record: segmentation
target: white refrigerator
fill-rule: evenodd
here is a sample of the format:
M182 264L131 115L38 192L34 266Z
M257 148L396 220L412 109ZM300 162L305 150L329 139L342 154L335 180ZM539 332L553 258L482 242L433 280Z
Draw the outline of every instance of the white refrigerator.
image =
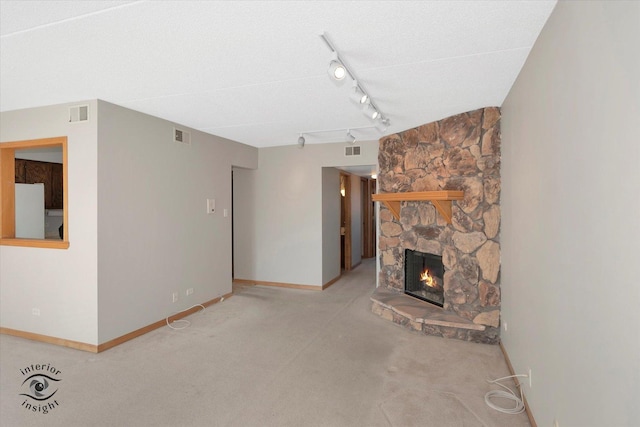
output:
M15 216L16 232L15 236L19 238L45 239L45 218L44 195L44 184L40 183L38 184L15 184Z

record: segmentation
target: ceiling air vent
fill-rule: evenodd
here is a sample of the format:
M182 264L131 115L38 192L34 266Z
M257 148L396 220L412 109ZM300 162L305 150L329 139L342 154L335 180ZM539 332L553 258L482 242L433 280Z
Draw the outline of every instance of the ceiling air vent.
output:
M345 156L360 156L361 154L361 147L359 146L348 146L346 147L345 148Z
M71 123L88 121L88 117L89 105L79 105L77 106L73 106L69 108L69 122Z
M187 131L182 130L177 128L173 128L174 134L173 138L175 142L183 144L190 145L190 133Z

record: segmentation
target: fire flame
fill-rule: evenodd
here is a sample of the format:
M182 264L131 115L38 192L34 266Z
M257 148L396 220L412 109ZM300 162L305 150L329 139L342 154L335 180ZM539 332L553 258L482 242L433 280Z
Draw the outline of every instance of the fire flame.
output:
M437 283L436 285L434 278L429 274L429 272L427 268L420 276L420 280L424 282L426 286L433 287L437 287Z

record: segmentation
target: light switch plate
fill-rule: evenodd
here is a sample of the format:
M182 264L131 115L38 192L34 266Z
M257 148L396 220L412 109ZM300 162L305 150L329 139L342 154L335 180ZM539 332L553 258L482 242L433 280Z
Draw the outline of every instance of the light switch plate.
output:
M215 213L215 199L207 199L207 212L208 214L212 214Z

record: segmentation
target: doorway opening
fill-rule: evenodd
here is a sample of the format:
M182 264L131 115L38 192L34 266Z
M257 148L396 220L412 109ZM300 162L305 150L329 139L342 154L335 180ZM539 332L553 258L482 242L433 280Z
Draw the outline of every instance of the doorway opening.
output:
M351 224L351 182L350 175L342 173L340 173L340 188L341 204L340 222L341 262L341 270L348 271L352 270L352 237L351 233L352 229Z
M372 196L376 190L376 180L369 177L370 173L363 173L351 174L349 169L365 169L370 171L372 167L351 167L342 169L340 173L340 217L341 271L349 271L358 266L363 259L376 257L376 211Z

